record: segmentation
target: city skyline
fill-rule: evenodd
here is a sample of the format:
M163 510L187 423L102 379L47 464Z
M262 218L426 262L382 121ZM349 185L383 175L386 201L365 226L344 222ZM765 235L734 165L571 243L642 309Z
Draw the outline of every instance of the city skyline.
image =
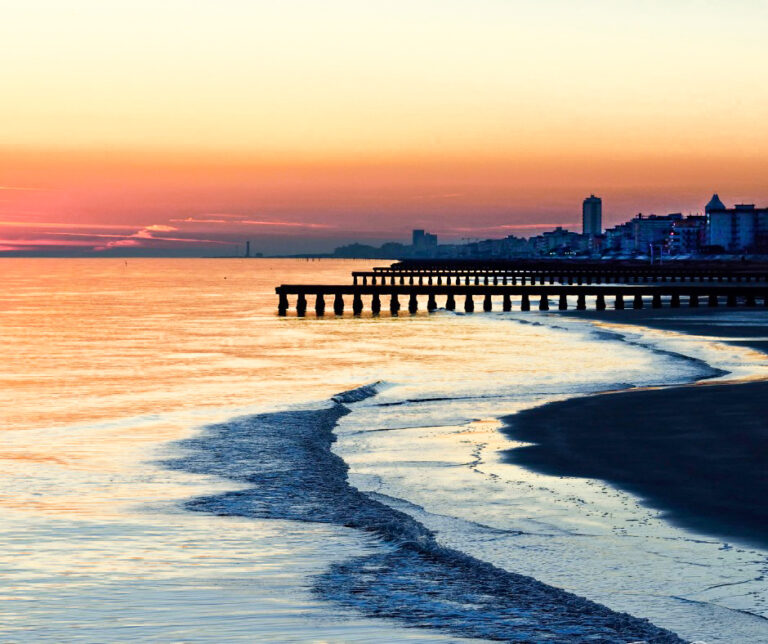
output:
M681 0L663 5L547 2L357 2L334 0L323 5L297 0L279 4L258 2L134 3L34 0L7 9L0 30L4 43L0 79L10 100L0 106L0 255L22 252L91 254L114 248L126 253L215 254L246 238L280 252L323 252L345 242L405 239L413 227L432 230L445 239L536 233L558 226L579 229L579 202L593 191L604 199L603 223L606 228L639 213L700 212L713 190L731 202L768 203L768 131L762 107L768 97L760 63L768 53L762 33L768 10L762 2L698 6ZM708 45L732 32L727 49Z
M337 237L333 235L334 228L322 225L308 226L310 230L316 230L318 234L312 237L297 234L284 237L276 233L267 238L254 234L252 226L267 226L277 222L258 221L245 214L216 213L198 221L194 218L172 220L173 226L155 225L145 226L134 232L132 226L107 226L95 233L78 231L92 227L75 223L41 224L42 230L50 230L51 238L62 237L87 238L93 241L77 241L73 244L43 244L26 247L0 244L0 256L159 256L237 256L247 252L248 256L311 255L326 254L348 244L408 244L416 232L423 233L425 229L406 228L419 219L402 222L403 231L345 231L345 236ZM579 212L569 221L517 225L503 224L486 227L467 226L454 229L438 226L426 231L432 236L437 236L442 244L465 244L502 239L509 236L530 240L562 230L572 235L582 236L583 212ZM181 237L178 226L185 223L225 224L242 232L222 231L221 235L209 229L211 239L199 240L189 236ZM659 212L636 212L621 218L608 212L602 226L604 233L620 228L639 216L667 217L672 210L668 208ZM0 221L0 231L25 228L24 222ZM678 211L674 214L703 217L706 207ZM735 206L746 202L727 200ZM594 193L582 201L597 198ZM17 190L1 186L0 190ZM131 243L134 239L143 243Z

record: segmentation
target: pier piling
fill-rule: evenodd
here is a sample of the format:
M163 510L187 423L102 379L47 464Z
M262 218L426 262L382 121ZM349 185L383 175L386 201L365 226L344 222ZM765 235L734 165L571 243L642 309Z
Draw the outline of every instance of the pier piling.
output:
M353 297L353 314L358 316L362 313L363 307L363 303L361 295L359 293L355 293Z
M409 297L409 302L408 307L410 314L415 314L418 310L418 302L416 293L411 293Z
M605 311L606 309L605 296L601 293L597 295L596 302L596 310L601 311Z
M306 296L303 292L298 295L296 307L297 316L304 317L306 313L307 303Z
M390 300L390 313L394 316L398 315L400 309L400 305L397 293L392 293Z

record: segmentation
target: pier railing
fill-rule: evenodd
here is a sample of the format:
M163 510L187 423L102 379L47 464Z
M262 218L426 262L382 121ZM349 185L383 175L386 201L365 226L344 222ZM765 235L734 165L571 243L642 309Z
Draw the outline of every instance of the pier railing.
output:
M400 285L487 285L564 284L573 285L683 282L752 283L768 283L768 273L740 273L669 271L609 270L587 270L567 269L556 271L541 269L453 269L444 271L426 270L400 270L388 268L375 268L371 271L352 271L352 280L355 285L381 284Z

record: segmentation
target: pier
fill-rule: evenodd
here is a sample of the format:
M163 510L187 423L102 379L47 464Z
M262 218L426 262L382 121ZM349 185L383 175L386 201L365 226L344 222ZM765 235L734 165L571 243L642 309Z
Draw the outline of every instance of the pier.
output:
M395 263L388 267L377 267L370 271L356 271L352 273L353 284L446 285L458 284L471 285L505 285L566 284L571 285L651 283L704 283L768 283L768 268L755 269L738 265L725 267L677 266L629 266L610 263L584 263L546 262L534 264L523 262L453 262L410 261Z
M626 309L735 306L768 307L768 265L696 263L667 266L607 262L529 261L474 261L408 260L366 271L354 271L348 284L320 285L283 285L276 288L279 315L285 315L293 307L298 316L305 316L311 304L317 316L323 316L329 308L338 316L349 310L357 316L368 310L375 316L387 307L391 315L398 315L402 308L415 315L421 308L431 312L441 307L449 311L462 310L470 314L478 308L484 311L577 310L621 310Z
M350 306L352 312L358 316L366 309L376 316L386 304L392 315L398 315L403 307L413 314L423 306L430 313L441 306L449 311L460 310L470 313L476 311L476 306L486 312L494 310L494 306L503 311L558 310L586 310L589 306L597 311L626 309L735 306L768 307L768 286L672 283L647 285L566 285L454 284L412 284L283 285L276 288L278 299L278 313L284 316L292 306L300 317L305 315L311 298L316 315L323 316L329 303L335 315L342 315Z

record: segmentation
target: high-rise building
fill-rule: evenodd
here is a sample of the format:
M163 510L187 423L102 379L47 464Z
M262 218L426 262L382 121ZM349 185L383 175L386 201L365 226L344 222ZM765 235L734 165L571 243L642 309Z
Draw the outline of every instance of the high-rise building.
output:
M583 203L583 227L582 232L586 235L598 235L602 234L602 199L592 194L590 197L585 199Z

